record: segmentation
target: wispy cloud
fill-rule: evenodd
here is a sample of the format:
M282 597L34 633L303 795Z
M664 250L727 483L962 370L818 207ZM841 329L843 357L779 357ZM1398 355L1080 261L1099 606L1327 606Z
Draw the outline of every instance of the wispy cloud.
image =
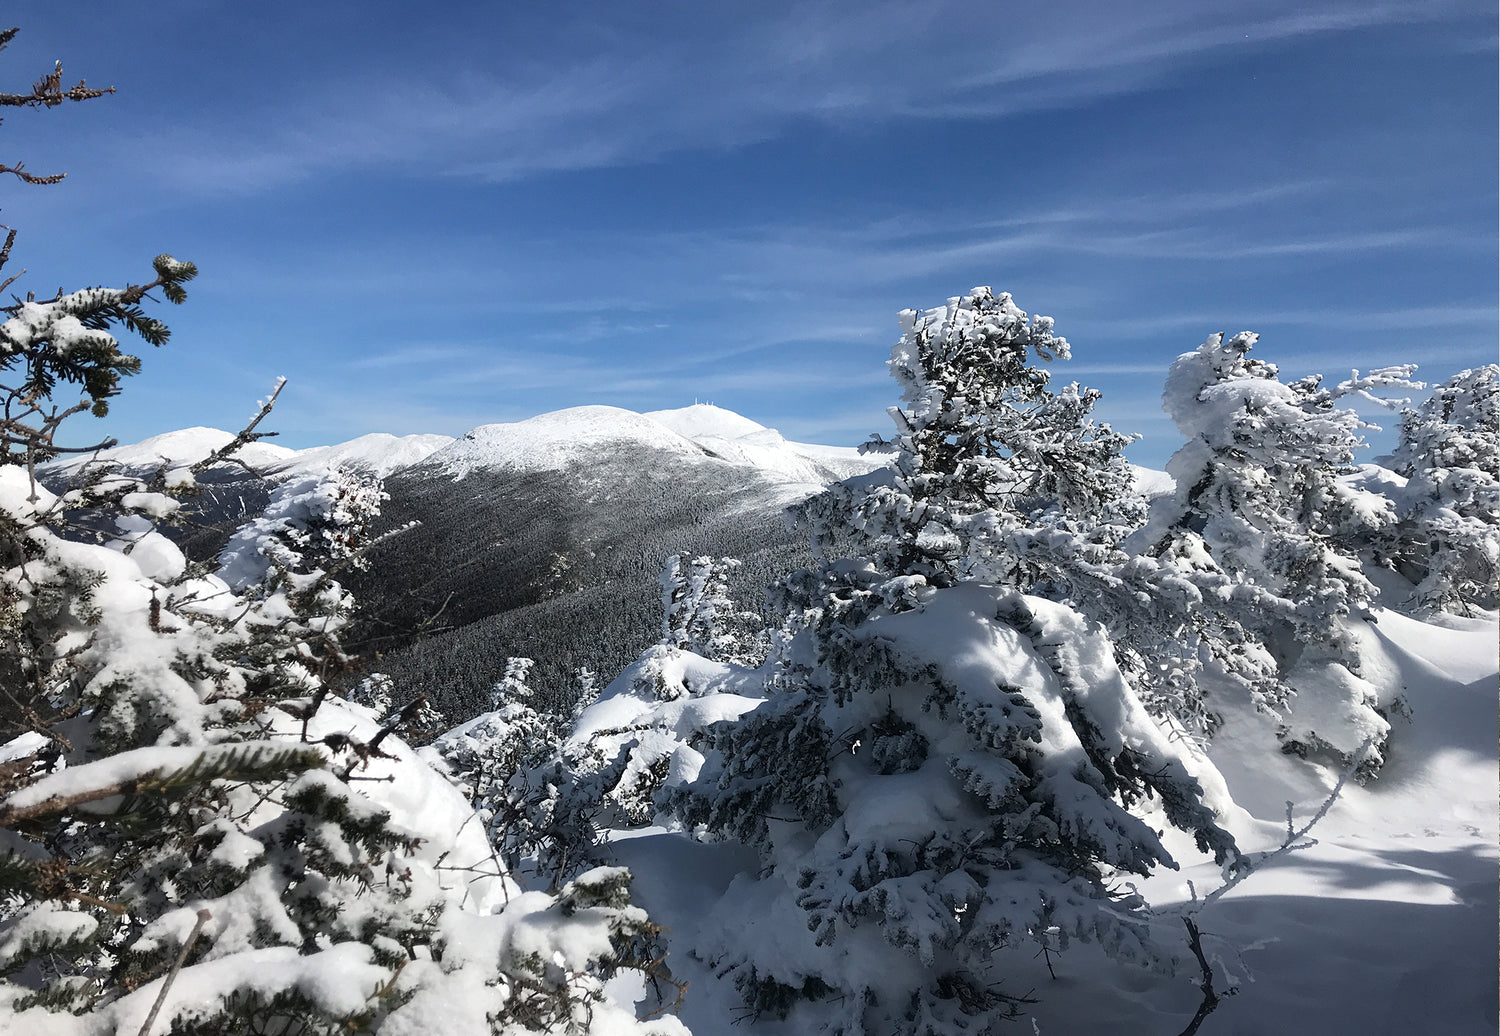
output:
M1248 200L1240 207L1252 211L1256 218L1196 223L1194 217L1236 207L1228 196L1213 196L1169 206L1155 225L1126 230L1104 201L1092 209L1043 210L976 227L961 214L933 213L911 226L882 224L859 227L789 226L677 238L672 247L679 256L694 256L699 267L733 272L733 290L750 301L769 301L824 282L836 270L842 283L873 286L954 271L1024 267L1040 256L1097 258L1103 260L1221 263L1436 248L1447 250L1493 248L1493 240L1465 226L1399 226L1382 229L1348 229L1335 226L1313 233L1298 221L1271 218ZM1279 193L1273 188L1246 192L1254 199ZM1131 211L1128 220L1140 224L1146 216ZM1144 200L1131 200L1136 209L1147 208Z
M1065 72L1072 74L1134 68L1148 75L1175 59L1201 56L1233 46L1271 43L1382 25L1429 21L1455 12L1457 5L1413 3L1334 4L1317 11L1299 8L1279 12L1242 5L1228 17L1205 24L1188 9L1168 4L1142 17L1133 17L1134 29L1118 24L1108 33L1069 34L1057 47L1032 49L1000 60L994 69L970 79L965 85L975 87L1022 83ZM1219 8L1214 14L1228 13Z
M348 169L506 181L542 172L646 163L681 150L735 147L774 137L806 119L850 125L891 119L987 117L1075 104L1146 87L1185 62L1205 60L1228 50L1390 24L1448 18L1463 9L1451 3L1328 4L1312 9L1280 0L1258 0L1231 8L1172 0L1141 9L1082 2L984 7L952 1L941 3L809 3L742 12L732 33L698 11L666 11L642 24L629 11L598 7L588 33L569 23L510 25L504 13L474 29L502 39L524 33L526 46L508 50L504 69L449 55L415 53L407 62L444 65L442 77L405 75L381 54L369 56L378 71L346 70L311 100L251 97L237 121L202 123L132 141L116 138L113 148L168 170L181 189L244 193Z

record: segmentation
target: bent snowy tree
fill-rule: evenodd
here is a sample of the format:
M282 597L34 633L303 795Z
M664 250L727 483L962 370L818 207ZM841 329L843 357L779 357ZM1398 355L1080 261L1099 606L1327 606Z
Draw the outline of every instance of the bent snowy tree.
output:
M1189 578L1214 592L1203 594L1204 609L1220 629L1250 634L1240 658L1265 678L1250 681L1259 707L1279 718L1282 743L1295 753L1328 752L1344 763L1370 743L1361 765L1362 777L1379 769L1391 711L1402 707L1398 687L1377 685L1362 677L1359 647L1375 592L1351 543L1370 543L1397 520L1389 499L1340 480L1363 443L1358 433L1369 425L1338 400L1352 392L1382 403L1372 389L1417 387L1410 366L1381 369L1326 389L1317 376L1283 384L1276 366L1249 356L1259 336L1248 331L1229 338L1217 333L1171 366L1163 399L1165 408L1188 441L1167 462L1177 490L1154 500L1148 522L1126 545L1147 556L1178 560Z

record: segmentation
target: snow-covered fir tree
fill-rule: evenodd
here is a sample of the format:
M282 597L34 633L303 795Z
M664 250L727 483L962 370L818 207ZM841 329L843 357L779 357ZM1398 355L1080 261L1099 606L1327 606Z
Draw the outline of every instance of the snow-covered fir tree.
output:
M658 644L648 649L601 692L597 702L578 714L568 741L569 753L590 763L581 772L600 798L599 823L611 827L636 827L659 820L659 799L662 788L692 780L701 766L710 725L737 717L760 704L764 694L764 675L759 671Z
M530 658L513 656L507 659L504 672L501 679L492 688L490 694L490 704L492 709L498 709L509 704L530 708L535 694L529 684L530 675L535 666L535 661Z
M576 710L566 749L579 795L595 797L597 822L610 827L639 827L658 818L658 796L665 785L692 779L703 759L699 751L708 725L751 709L761 700L763 680L755 671L764 654L764 636L750 634L755 614L736 610L727 592L727 576L740 563L735 559L674 555L667 560L659 580L662 590L662 641L646 650L585 707Z
M1423 606L1450 611L1495 607L1500 565L1500 366L1493 364L1462 372L1440 386L1419 408L1403 410L1393 468L1408 481L1396 496L1397 522L1381 540L1382 554L1415 584L1414 597Z
M535 662L528 657L507 658L504 676L490 690L491 709L436 738L430 747L434 760L466 795L484 822L488 839L509 869L517 871L525 860L546 854L566 856L568 863L550 870L580 869L593 840L590 824L579 838L568 838L556 825L559 809L570 788L569 773L560 751L564 732L561 717L539 711L527 680Z
M1342 480L1362 442L1358 433L1369 425L1338 400L1352 393L1386 404L1372 389L1413 386L1410 367L1381 369L1328 389L1317 376L1283 384L1276 366L1249 356L1259 336L1247 331L1228 338L1218 333L1171 365L1163 398L1165 408L1188 441L1167 462L1177 490L1154 501L1147 526L1133 535L1127 546L1146 556L1170 561L1205 589L1203 609L1217 629L1233 632L1226 670L1247 673L1259 707L1280 719L1283 745L1297 752L1326 751L1346 761L1368 744L1361 769L1367 775L1379 768L1391 710L1401 708L1398 687L1378 686L1361 677L1358 642L1369 633L1364 621L1375 592L1350 544L1368 542L1396 521L1390 500Z
M571 711L574 718L597 701L600 693L597 674L588 667L580 667L575 670L574 699Z
M167 985L159 1026L176 1032L301 1031L357 1027L400 1033L426 1023L438 1004L467 1031L543 1031L610 1011L594 973L652 936L643 916L623 906L625 874L588 874L558 896L527 899L493 860L483 838L466 837L466 806L443 791L395 734L396 726L326 694L344 595L300 563L295 586L238 595L219 577L147 578L132 558L109 547L63 541L46 524L63 506L14 466L0 469L6 517L24 524L34 555L4 574L28 640L52 648L41 680L54 719L38 728L44 742L13 766L0 815L6 850L0 869L11 898L0 924L8 982L0 987L0 1012L23 1030L135 1033ZM70 629L26 627L34 587L61 570L86 573L90 590L68 611ZM160 559L170 547L153 532L133 541ZM588 946L576 939L579 914L590 919ZM307 606L337 602L333 613Z
M669 779L681 782L696 773L702 757L694 748L707 724L739 714L759 703L761 679L743 667L703 656L673 642L678 635L709 651L733 649L719 631L720 621L738 618L720 582L732 559L693 558L683 570L675 556L662 575L664 643L651 646L601 692L591 671L579 669L576 703L566 716L539 712L526 682L532 660L511 658L492 694L493 710L450 730L433 742L434 761L466 792L488 823L493 844L512 868L528 866L555 882L600 859L600 831L640 826L657 818L656 794Z
M1089 939L1122 960L1167 967L1173 954L1152 940L1140 897L1119 890L1118 876L1175 865L1149 824L1132 811L1150 800L1220 862L1233 866L1237 850L1214 813L1230 806L1220 780L1201 758L1189 760L1151 718L1117 668L1104 630L1071 608L994 584L975 560L971 531L1024 498L1062 500L1086 515L1116 476L1067 457L1049 432L1019 433L1036 412L1014 413L1019 402L1042 402L1046 376L1025 373L1026 351L1062 352L1047 319L1028 324L1007 296L978 290L925 315L907 311L892 362L908 408L896 411L897 479L853 484L844 500L815 504L813 521L847 516L859 554L792 575L780 590L791 616L767 702L737 721L710 728L712 748L696 780L666 793L681 822L707 838L736 838L760 850L763 872L737 879L700 935L698 951L736 982L752 1009L782 1013L798 1009L835 1032L925 1034L981 1031L1013 1011L1022 990L1007 987L1007 949L1027 953ZM1117 458L1118 447L1102 432L1083 436L1082 457ZM836 529L822 529L818 544L839 543ZM932 356L921 345L936 338L948 344ZM1055 406L1076 407L1071 391Z

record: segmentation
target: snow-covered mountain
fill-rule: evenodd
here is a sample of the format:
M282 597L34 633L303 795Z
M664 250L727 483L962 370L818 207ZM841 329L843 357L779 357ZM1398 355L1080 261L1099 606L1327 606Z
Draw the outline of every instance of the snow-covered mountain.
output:
M241 464L230 466L242 473L246 466L269 476L300 473L324 466L339 466L363 470L380 476L421 461L431 453L456 441L451 436L422 434L399 437L384 433L372 433L340 444L295 450L264 440L248 444L235 453ZM185 467L198 463L234 440L235 434L211 427L194 427L160 434L141 441L62 460L48 466L57 475L71 475L90 465L104 465L136 471Z
M78 455L61 460L49 466L52 471L70 474L94 463L136 470L185 467L197 463L233 441L235 434L218 429L200 426L177 430L150 437L137 443L120 445L91 454ZM245 464L258 469L270 470L286 464L297 456L297 451L262 441L244 446L237 455Z
M625 409L607 406L581 406L543 414L519 422L481 425L426 459L429 464L444 468L455 477L462 478L480 469L553 470L584 460L602 448L629 447L687 457L701 455L700 447L651 418Z
M706 403L682 408L641 413L611 406L591 405L563 409L516 422L480 425L457 439L447 435L370 433L339 444L294 450L264 440L247 445L237 455L244 464L273 477L311 471L326 466L353 468L381 477L424 463L459 479L479 470L551 471L594 462L601 453L659 453L692 461L747 469L768 482L783 487L787 497L804 496L835 480L870 471L882 464L881 458L864 456L855 448L791 442L776 431L731 411ZM195 426L51 464L54 473L71 474L90 464L99 463L136 470L184 467L199 462L234 439L232 432Z
M450 436L434 434L414 434L400 437L385 433L371 433L339 444L296 451L285 464L273 468L273 472L310 471L320 467L338 467L353 468L381 477L424 460L433 453L450 446L456 441Z
M518 422L482 425L422 460L461 479L478 470L550 471L595 464L602 453L617 455L657 454L701 464L742 468L778 488L783 499L803 498L830 482L872 470L882 464L878 458L862 456L857 449L791 442L775 431L731 411L704 403L684 408L640 413L609 406L582 406L551 412Z
M758 608L768 581L807 562L805 545L785 528L780 511L836 480L877 469L882 459L862 456L856 449L796 443L765 426L720 407L701 405L642 414L606 406L575 407L518 422L486 425L388 475L386 517L392 523L420 522L353 587L362 600L377 601L373 623L393 629L412 628L438 613L450 632L387 655L385 668L443 698L473 698L500 677L508 654L538 658L538 683L563 688L578 665L609 672L627 663L658 634L660 592L655 579L671 553L729 555L745 562L733 578L742 607Z
M689 407L649 412L644 415L675 431L716 456L729 462L754 466L768 473L779 472L790 482L825 483L870 471L882 463L879 458L863 455L855 448L809 444L785 440L778 431L758 424L735 413L710 404L695 404Z
M835 481L876 470L883 461L855 449L794 442L762 424L723 408L701 404L642 414L610 406L580 406L519 421L481 425L463 436L370 434L342 443L294 451L264 440L240 451L245 464L220 464L197 476L202 492L187 505L199 527L180 534L183 550L202 559L218 554L233 529L265 506L272 482L332 466L357 469L382 478L389 495L381 529L418 523L372 557L371 571L347 576L370 617L366 633L387 656L382 664L446 698L497 680L509 654L546 659L538 681L565 681L576 664L617 671L654 637L660 604L655 578L666 556L680 551L742 557L736 585L745 607L758 607L762 589L774 576L806 562L804 546L785 529L780 510ZM122 466L136 473L191 466L234 439L230 432L194 427L51 465L43 479L61 484L92 462ZM413 630L424 624L449 632L413 645Z

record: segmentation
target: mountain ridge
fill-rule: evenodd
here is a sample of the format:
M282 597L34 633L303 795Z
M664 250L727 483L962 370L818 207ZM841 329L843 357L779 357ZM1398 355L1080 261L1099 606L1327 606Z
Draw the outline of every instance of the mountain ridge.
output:
M296 450L260 440L239 450L238 459L272 477L303 473L324 465L349 467L382 477L420 465L440 466L459 479L481 469L555 470L581 460L602 449L642 448L693 460L701 459L754 469L770 479L810 494L829 482L880 468L884 460L862 456L857 448L795 442L749 418L709 404L640 413L614 406L586 405L545 412L519 421L480 424L458 438L426 432L399 436L382 432L369 433L343 442ZM192 465L233 440L233 433L214 428L197 427L177 430L47 465L50 472L68 476L93 464L112 464L135 470L165 466L173 469Z

